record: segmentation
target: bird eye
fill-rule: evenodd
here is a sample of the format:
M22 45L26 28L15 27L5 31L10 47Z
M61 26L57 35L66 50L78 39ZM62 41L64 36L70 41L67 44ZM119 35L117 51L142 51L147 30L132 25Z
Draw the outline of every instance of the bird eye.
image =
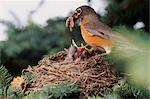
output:
M76 10L78 12L76 13L81 13L82 11L80 8Z

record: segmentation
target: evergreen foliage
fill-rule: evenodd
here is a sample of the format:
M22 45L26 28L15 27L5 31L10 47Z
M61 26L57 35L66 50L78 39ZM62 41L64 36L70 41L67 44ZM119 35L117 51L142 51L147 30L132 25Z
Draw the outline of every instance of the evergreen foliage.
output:
M149 80L150 72L149 74L150 66L150 60L149 62L150 57L150 53L149 51L150 47L149 42L150 44L150 35L146 32L142 30L135 30L128 28L124 27L120 26L122 27L117 27L113 29L125 37L132 45L133 46L127 46L121 49L115 49L110 57L108 56L110 63L115 64L115 68L116 68L122 73L128 74L131 76L127 76L128 80L129 80L135 84L138 85L142 86L146 87L145 86L149 87L150 79Z
M9 74L7 69L2 65L0 67L0 96L1 98L5 96L6 96L7 92L6 94L7 88L9 86L11 79L12 81L12 76Z
M64 99L65 97L69 97L70 96L78 93L78 85L74 84L69 84L63 83L65 84L56 85L58 86L54 85L56 86L48 85L43 88L43 90L29 94L29 95L24 97L23 99Z
M115 90L115 93L119 94L120 97L125 98L135 98L142 99L142 98L146 99L150 98L150 91L149 90L145 88L141 88L137 86L127 83L125 83L125 84L121 86Z
M136 22L141 21L145 24L145 30L149 32L150 31L149 26L149 0L108 0L109 4L107 8L105 9L108 11L106 15L103 17L102 18L106 23L113 26L120 25L127 25L129 27L133 27L134 24L136 24Z
M0 53L1 57L0 64L0 99L6 98L11 99L48 99L62 99L76 95L78 95L79 91L79 86L75 84L66 84L66 83L54 86L50 85L45 86L44 88L36 92L32 93L24 93L24 90L15 87L10 85L10 81L12 80L12 76L9 74L7 68L11 73L17 76L16 71L21 74L22 69L29 65L35 65L43 56L48 54L51 55L59 51L64 49L64 47L69 47L72 38L76 40L78 44L79 43L83 42L79 29L76 27L77 31L69 32L65 25L65 18L58 18L54 19L48 19L46 25L42 26L31 22L26 26L19 26L19 27L12 22L6 21L0 21L0 22L8 27L7 31L8 37L7 41L0 42ZM148 89L150 81L149 76L150 78L150 71L149 63L150 55L146 52L150 50L149 42L150 44L149 25L149 0L109 0L109 5L107 9L108 13L101 19L111 26L121 25L125 25L132 28L134 24L138 21L143 21L145 25L145 30L149 32L145 32L144 30L135 30L121 26L113 29L122 34L137 46L143 50L147 53L142 53L132 52L125 50L114 52L112 53L112 57L106 57L111 63L116 65L118 70L125 73L130 74L135 73L132 75L127 77L130 83L126 83L114 89L110 89L110 91L103 96L107 99L113 99L132 98L136 98L143 99L141 98L150 99L150 90ZM35 75L29 72L22 72L22 74L28 84L32 84ZM101 97L97 96L95 97L91 97L88 99L98 99ZM5 64L6 68L3 66ZM92 0L88 0L89 2Z
M81 33L75 33L74 30L71 34L69 31L66 27L65 24L65 19L63 18L58 18L54 20L49 19L47 22L47 25L43 26L42 26L32 23L24 27L20 28L18 27L14 24L10 22L5 21L2 23L9 27L8 28L7 30L8 36L8 40L3 42L0 42L0 49L2 58L0 63L10 67L6 67L14 74L14 71L19 70L16 72L20 71L20 73L22 69L27 67L29 65L36 65L39 60L45 55L49 54L50 55L55 53L59 51L64 49L64 47L69 47L70 42L73 37L79 39L78 43L79 42L81 41L81 37L79 37L79 34ZM10 68L13 67L15 68Z
M10 85L7 91L7 98L10 99L22 99L25 94L22 92L24 91L19 88L15 86Z
M149 99L150 97L150 90L148 88L144 88L142 87L136 86L127 82L125 84L121 85L118 84L114 86L113 90L110 90L106 93L105 93L104 97L107 99L131 99L129 98L134 99Z
M36 79L36 75L30 72L26 72L24 69L22 72L23 79L24 78L28 84L31 84L34 80L35 77Z

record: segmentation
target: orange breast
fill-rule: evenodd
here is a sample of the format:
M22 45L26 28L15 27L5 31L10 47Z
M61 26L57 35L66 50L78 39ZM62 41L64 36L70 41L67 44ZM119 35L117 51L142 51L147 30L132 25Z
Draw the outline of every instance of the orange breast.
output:
M113 42L111 40L105 39L99 36L93 35L90 33L85 29L83 24L81 24L80 27L83 39L85 40L85 42L92 46L96 48L100 47L104 48L105 47L112 47L113 46Z

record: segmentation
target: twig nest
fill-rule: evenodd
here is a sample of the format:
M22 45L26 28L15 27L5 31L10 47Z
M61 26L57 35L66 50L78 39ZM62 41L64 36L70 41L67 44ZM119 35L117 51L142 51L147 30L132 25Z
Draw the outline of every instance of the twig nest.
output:
M55 85L65 83L70 83L70 84L74 83L79 85L80 87L80 91L81 95L87 96L92 95L92 94L97 95L104 91L106 88L111 87L114 85L117 79L116 75L112 72L107 61L104 60L99 54L95 53L96 54L89 57L85 57L83 61L82 59L82 62L77 62L73 60L71 61L66 60L66 59L68 52L69 51L62 51L53 56L48 56L41 60L37 66L29 67L31 68L26 69L26 71L33 73L36 75L36 76L31 84L28 86L27 91L35 91L42 87L46 85Z

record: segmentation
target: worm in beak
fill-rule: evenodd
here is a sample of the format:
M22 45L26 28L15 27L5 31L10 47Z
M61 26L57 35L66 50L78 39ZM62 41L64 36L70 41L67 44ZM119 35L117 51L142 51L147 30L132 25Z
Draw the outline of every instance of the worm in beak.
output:
M76 11L70 16L68 18L66 21L66 27L69 27L70 31L72 31L72 29L75 25L75 23L80 24L81 20L79 17L81 13L80 11L80 14L78 10Z
M67 20L66 21L66 27L69 27L70 31L72 31L72 29L75 25L73 16L69 16Z

